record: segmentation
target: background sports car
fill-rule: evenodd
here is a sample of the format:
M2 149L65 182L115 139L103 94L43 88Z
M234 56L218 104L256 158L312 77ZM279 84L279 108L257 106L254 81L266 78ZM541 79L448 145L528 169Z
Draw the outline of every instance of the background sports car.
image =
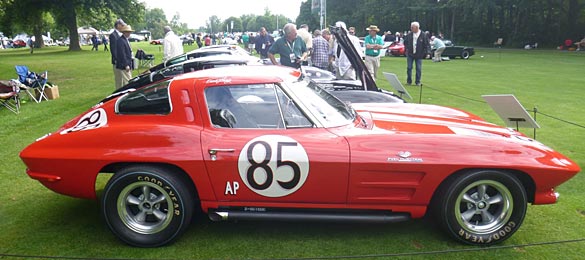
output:
M233 66L256 65L263 65L257 61L254 61L248 58L234 55L220 55L216 56L206 56L192 59L166 67L160 69L149 73L144 73L131 79L128 83L119 89L115 90L113 94L122 94L128 90L141 88L151 83L170 78L186 73L206 69Z
M260 59L251 55L241 47L234 45L216 45L204 47L173 57L168 60L150 68L148 71L153 72L172 65L181 63L191 59L193 59L210 56L227 55L233 55L241 57L245 57L253 61L259 61Z
M396 56L405 56L405 48L403 43L401 42L393 42L388 48L386 52L386 56L391 56L389 55Z
M25 148L20 155L27 168L27 174L55 192L75 197L100 200L101 211L109 229L124 242L135 246L152 247L170 243L186 230L196 210L200 210L212 220L289 220L360 221L381 223L420 218L429 212L448 235L466 244L491 245L509 238L522 224L528 204L554 204L558 198L554 188L574 176L580 169L574 162L552 149L513 130L493 125L470 113L442 106L395 103L346 104L304 77L300 71L278 66L242 66L197 71L155 83L97 105ZM96 177L103 173L113 173L99 199L96 194Z
M455 59L453 58L459 57L463 59L468 59L475 54L474 48L473 47L461 46L457 46L452 43L452 41L448 40L444 40L444 42L446 46L445 50L442 54L443 57L448 57L451 59ZM434 56L434 51L433 49L432 55Z
M164 39L155 39L151 41L150 44L155 45L161 45L163 43Z

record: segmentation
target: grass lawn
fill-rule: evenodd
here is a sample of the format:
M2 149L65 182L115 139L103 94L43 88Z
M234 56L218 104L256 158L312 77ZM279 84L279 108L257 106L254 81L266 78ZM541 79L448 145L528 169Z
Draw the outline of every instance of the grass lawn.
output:
M2 142L0 153L0 259L24 259L33 256L44 256L39 258L101 258L168 259L217 258L221 259L326 258L348 257L378 259L390 256L401 256L405 258L472 259L518 258L523 259L577 259L585 256L585 205L582 200L585 189L585 175L580 174L557 189L561 196L557 205L529 206L524 224L514 236L499 246L487 248L466 246L452 241L430 223L420 220L385 225L270 222L212 222L203 216L196 217L188 231L174 244L160 248L144 249L130 247L117 240L102 221L97 202L72 198L54 193L26 175L24 165L18 157L19 152L38 137L55 130L68 120L86 110L115 89L109 52L90 52L91 46L85 46L82 52L69 52L63 47L53 47L36 50L31 56L26 49L0 50L0 80L16 78L14 65L27 65L34 72L49 71L49 80L59 86L61 98L47 102L23 104L20 115L16 115L5 109L0 109L0 134ZM567 155L585 168L585 120L583 116L585 91L585 52L568 52L541 50L480 49L468 60L455 60L440 63L424 62L422 81L424 85L421 98L418 86L407 87L415 101L455 107L475 113L489 121L499 124L504 124L480 97L486 94L514 94L527 109L538 108L537 120L541 127L536 139ZM406 81L406 59L399 57L383 57L380 71L395 72L402 82ZM132 43L133 49L142 48L149 54L155 54L157 64L162 58L162 47L141 43ZM379 86L390 89L380 73ZM521 129L531 136L533 130ZM185 46L186 52L195 47ZM566 123L552 117L573 123Z

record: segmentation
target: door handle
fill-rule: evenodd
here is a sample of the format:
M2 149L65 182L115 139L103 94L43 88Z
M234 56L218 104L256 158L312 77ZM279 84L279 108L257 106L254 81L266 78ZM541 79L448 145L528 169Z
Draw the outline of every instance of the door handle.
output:
M235 149L225 148L212 148L208 150L209 155L210 154L212 162L213 161L217 160L217 153L222 152L228 153L232 153L235 152Z

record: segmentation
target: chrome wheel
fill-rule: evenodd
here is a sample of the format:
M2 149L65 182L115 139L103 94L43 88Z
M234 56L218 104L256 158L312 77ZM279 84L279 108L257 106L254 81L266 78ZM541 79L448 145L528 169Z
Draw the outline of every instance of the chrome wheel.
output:
M173 205L169 194L159 186L149 182L136 182L124 188L119 195L117 202L118 212L121 220L128 228L138 233L145 234L153 234L165 229L171 221L173 216L172 212L169 208L169 205Z
M513 199L509 190L502 184L498 182L490 180L481 180L473 183L467 186L460 194L457 199L456 204L460 206L455 209L455 215L460 225L466 230L470 232L481 234L489 233L502 227L509 219L512 214L513 206Z

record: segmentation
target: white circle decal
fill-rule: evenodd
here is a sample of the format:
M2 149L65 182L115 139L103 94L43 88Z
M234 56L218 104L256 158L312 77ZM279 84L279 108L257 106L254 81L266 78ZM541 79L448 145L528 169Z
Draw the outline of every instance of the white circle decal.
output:
M302 187L308 176L309 170L309 162L307 154L302 145L295 140L287 136L271 135L265 135L253 139L246 144L239 155L238 168L240 176L246 186L256 193L268 197L282 197L293 193Z
M67 134L73 132L94 129L99 128L107 124L108 120L107 119L107 114L103 108L100 108L93 111L89 112L79 119L76 125L70 128L64 130L59 133L62 134Z

